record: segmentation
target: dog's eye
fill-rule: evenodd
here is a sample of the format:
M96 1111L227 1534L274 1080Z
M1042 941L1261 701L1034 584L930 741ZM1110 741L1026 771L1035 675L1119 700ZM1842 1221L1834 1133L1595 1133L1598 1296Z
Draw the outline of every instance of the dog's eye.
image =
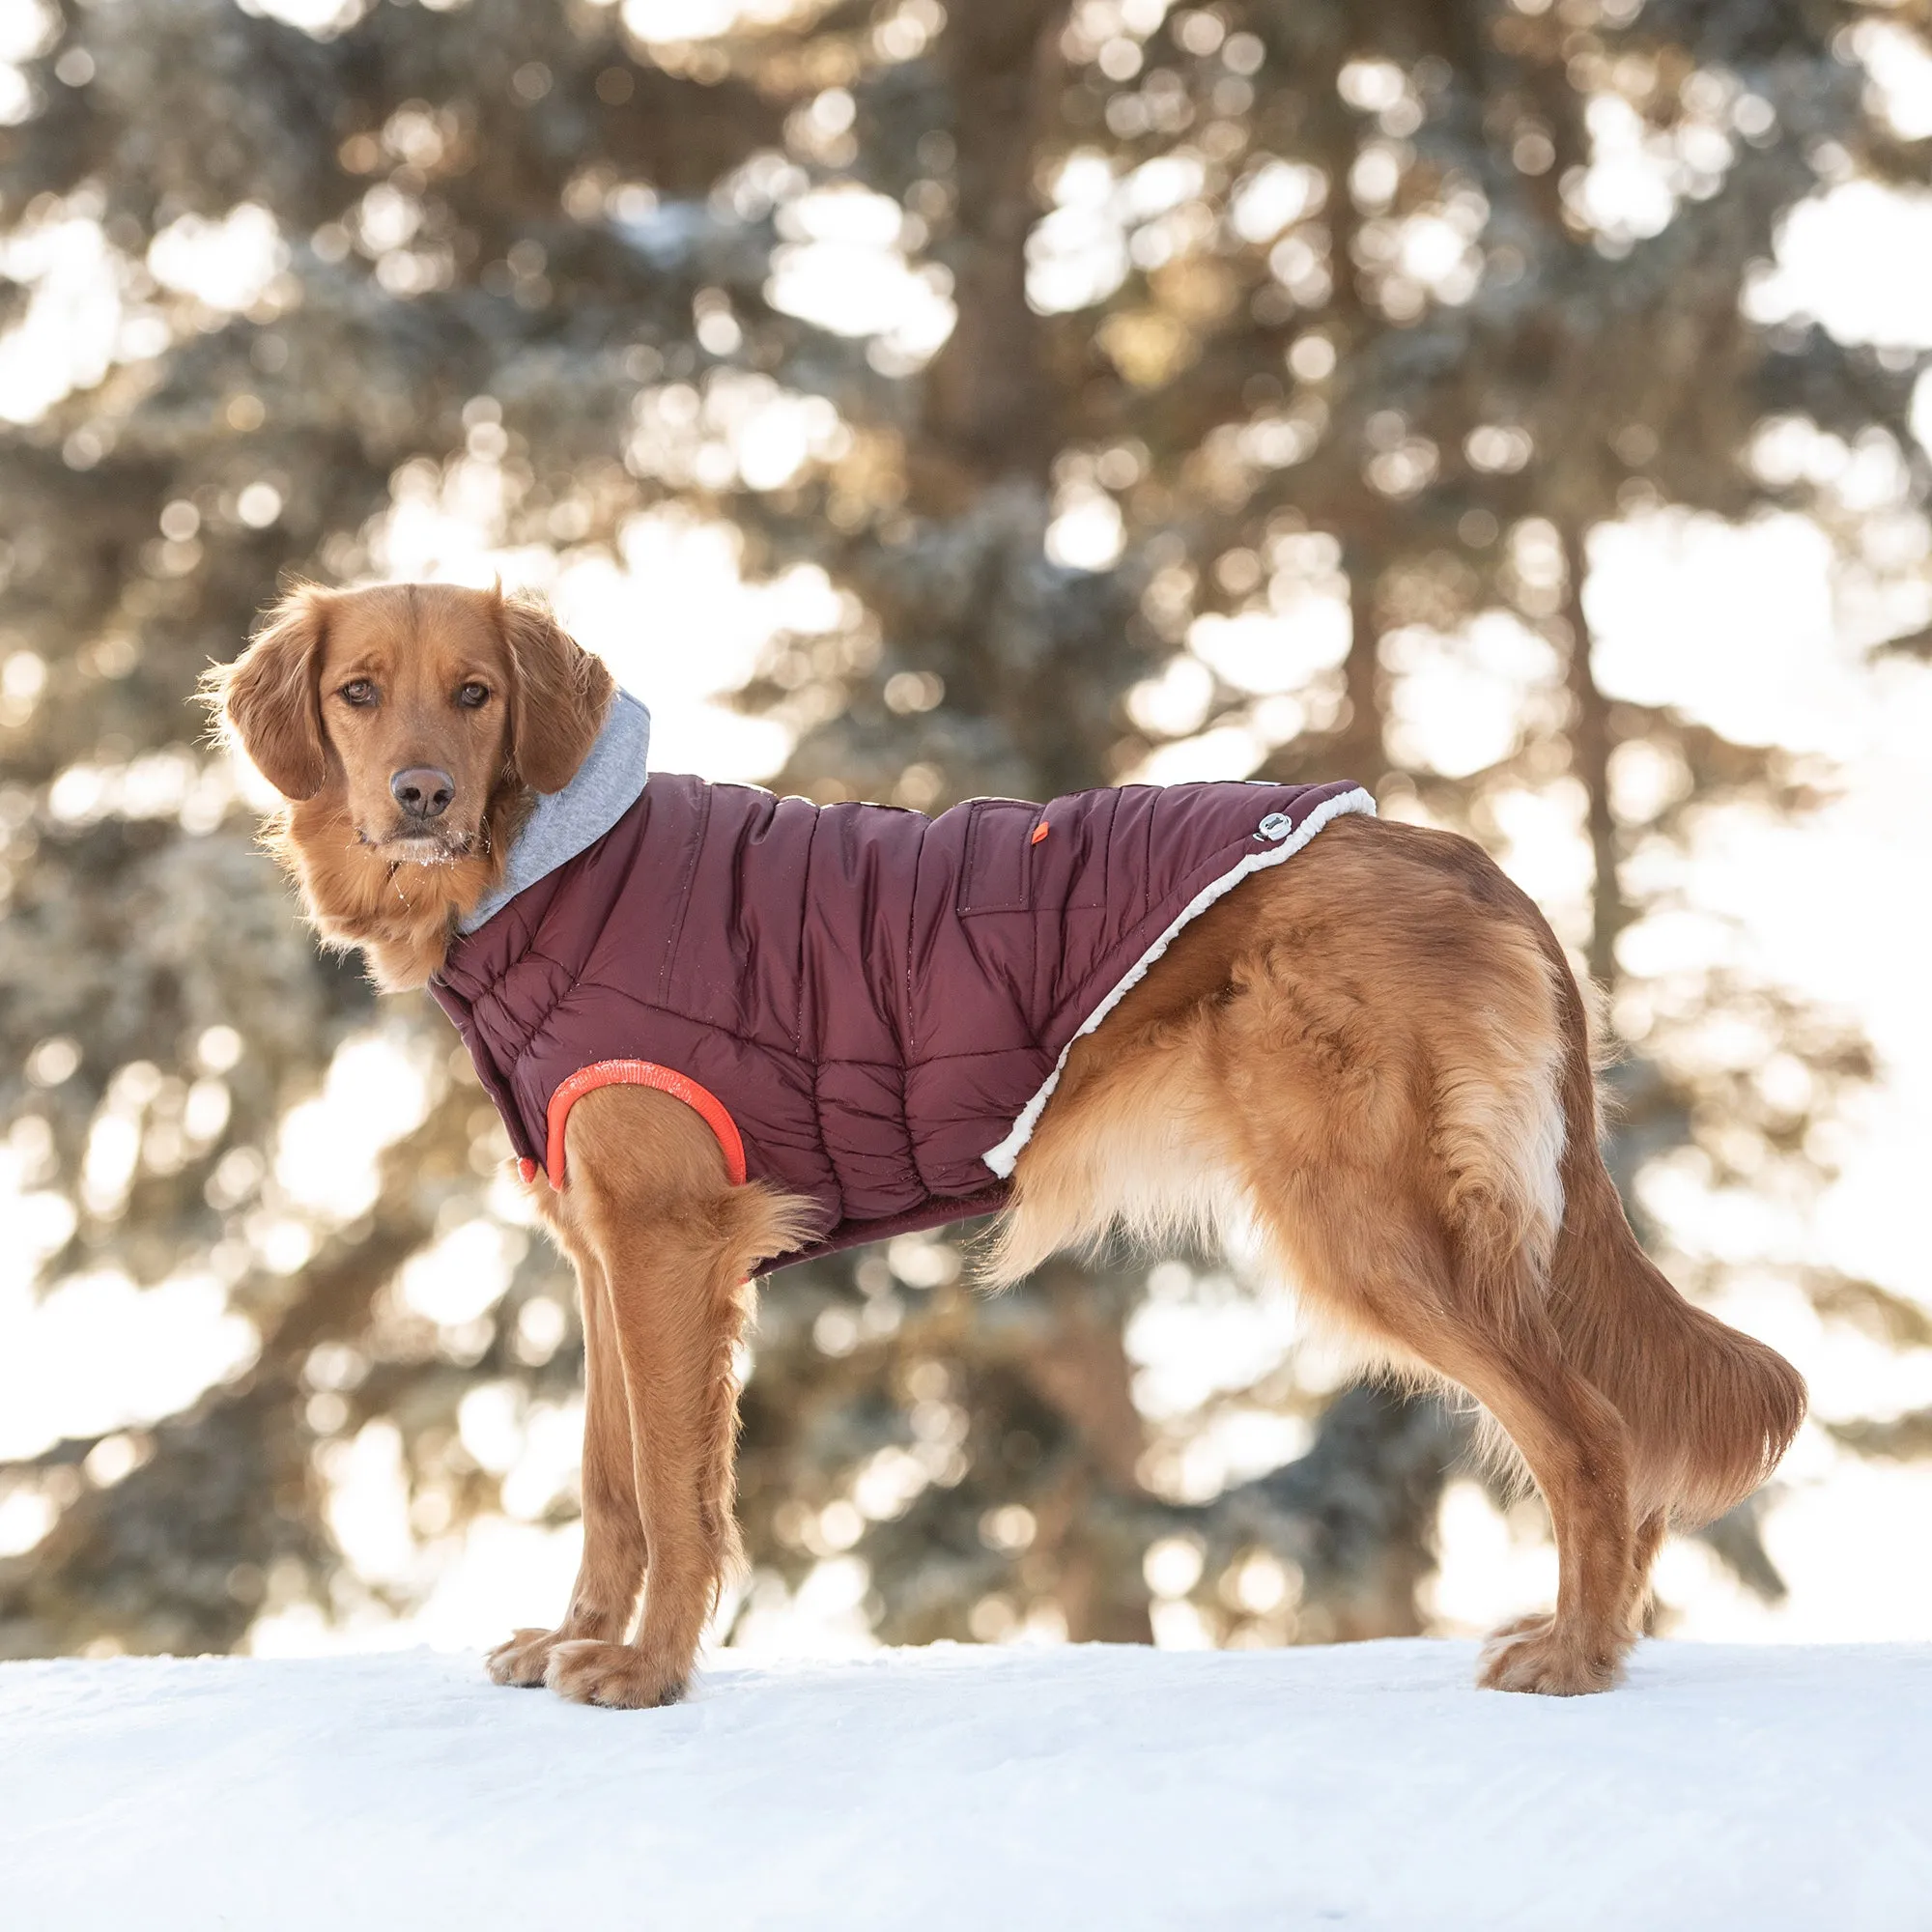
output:
M341 690L340 695L345 701L354 706L362 707L374 704L377 695L375 687L369 679L357 678L347 683Z
M483 684L471 682L461 687L457 695L457 702L465 708L475 709L486 703L490 696L488 689Z

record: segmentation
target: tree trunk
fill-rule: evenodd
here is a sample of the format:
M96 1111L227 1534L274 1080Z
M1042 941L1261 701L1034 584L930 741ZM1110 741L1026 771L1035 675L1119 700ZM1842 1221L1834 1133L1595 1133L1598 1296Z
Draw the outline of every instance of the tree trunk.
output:
M1587 560L1583 530L1576 521L1565 519L1561 530L1566 576L1564 617L1570 633L1567 681L1575 708L1570 732L1573 770L1587 793L1587 821L1594 869L1591 932L1586 961L1592 978L1606 990L1615 983L1615 943L1629 917L1618 876L1618 839L1609 793L1607 764L1612 746L1607 701L1596 684L1591 658L1592 640L1582 598Z
M922 433L910 462L914 505L930 513L957 513L983 483L1006 475L1043 481L1059 443L1055 391L1043 365L1038 320L1027 303L1025 242L1038 212L1033 174L1038 145L1057 104L1061 62L1058 42L1066 14L1066 0L978 0L952 10L939 48L951 96L962 108L953 128L957 201L951 247L957 323L925 378Z
M1372 560L1356 553L1348 558L1352 640L1343 668L1349 714L1336 742L1338 775L1352 777L1373 789L1383 774L1387 756L1384 744L1384 713L1378 653L1379 634L1377 610L1379 574Z

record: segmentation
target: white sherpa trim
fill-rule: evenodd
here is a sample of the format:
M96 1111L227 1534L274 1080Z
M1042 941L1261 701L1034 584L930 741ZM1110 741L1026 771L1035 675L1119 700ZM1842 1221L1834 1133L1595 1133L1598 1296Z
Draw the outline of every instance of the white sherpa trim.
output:
M1377 808L1372 794L1359 787L1331 797L1316 808L1288 839L1250 855L1201 891L1085 1020L1059 1058L1053 1070L1020 1114L1005 1139L980 1156L985 1165L1000 1179L1009 1179L1062 1074L1075 1041L1094 1031L1161 955L1185 925L1252 873L1282 863L1309 844L1316 835L1336 817L1351 814L1376 815Z

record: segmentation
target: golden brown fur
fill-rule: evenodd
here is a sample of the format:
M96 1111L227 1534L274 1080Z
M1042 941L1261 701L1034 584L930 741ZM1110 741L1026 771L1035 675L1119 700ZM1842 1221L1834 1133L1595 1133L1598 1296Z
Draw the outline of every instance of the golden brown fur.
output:
M1344 817L1280 870L1263 873L1195 922L1096 1034L1079 1043L1026 1155L993 1252L993 1278L1011 1281L1057 1248L1093 1240L1119 1220L1154 1237L1249 1217L1312 1311L1400 1372L1454 1384L1474 1396L1508 1437L1550 1507L1562 1563L1557 1612L1495 1634L1482 1680L1498 1688L1563 1692L1606 1688L1639 1624L1651 1561L1667 1524L1704 1522L1754 1490L1780 1457L1804 1415L1803 1382L1779 1355L1684 1302L1639 1249L1599 1153L1585 1007L1558 945L1533 905L1468 841L1419 828Z
M1640 1252L1599 1152L1586 1005L1558 944L1533 904L1468 840L1403 825L1343 817L1288 865L1257 874L1186 928L1096 1034L1079 1041L1017 1171L987 1270L995 1286L1120 1224L1154 1241L1249 1222L1314 1312L1397 1372L1466 1390L1503 1432L1549 1505L1561 1558L1557 1606L1494 1633L1481 1667L1487 1686L1562 1694L1607 1688L1639 1626L1650 1566L1667 1524L1705 1521L1749 1492L1774 1466L1803 1418L1804 1384L1780 1356L1687 1304ZM581 1279L588 1358L583 1564L563 1624L517 1634L490 1659L494 1676L595 1702L640 1707L678 1696L734 1547L732 1355L757 1264L795 1245L810 1223L806 1205L755 1184L732 1187L710 1131L683 1103L645 1089L602 1088L570 1115L565 1189L535 1182L540 1207ZM453 919L488 889L532 783L553 789L592 741L610 684L542 614L477 593L406 587L352 594L296 593L220 685L233 729L292 804L274 836L326 939L365 948L384 985L418 985L440 960ZM397 762L432 763L455 779L447 851L402 856L383 798ZM330 696L358 674L398 694L386 722ZM469 678L492 686L494 720L455 707L449 694Z
M739 1557L733 1507L737 1408L732 1355L750 1311L751 1280L761 1261L801 1243L815 1224L810 1206L758 1184L730 1186L717 1140L683 1102L648 1089L606 1088L587 1094L571 1111L566 1131L567 1185L555 1192L540 1175L532 1184L541 1213L577 1270L586 1337L586 1419L582 1480L585 1549L565 1619L554 1631L520 1630L490 1657L498 1683L551 1688L576 1700L637 1708L668 1703L681 1694L720 1586ZM630 1628L641 1591L645 1608L634 1636Z
M533 791L560 790L594 742L614 687L607 669L563 634L546 611L500 595L450 586L396 585L344 594L301 584L282 599L240 660L210 671L204 689L237 740L286 802L268 832L270 847L297 881L317 932L333 949L363 949L378 985L387 992L420 987L440 963L454 921L493 886ZM432 826L409 823L390 790L391 775L412 766L435 768L454 780L454 797ZM353 703L346 695L360 684L373 696ZM474 706L458 701L465 691L483 693Z

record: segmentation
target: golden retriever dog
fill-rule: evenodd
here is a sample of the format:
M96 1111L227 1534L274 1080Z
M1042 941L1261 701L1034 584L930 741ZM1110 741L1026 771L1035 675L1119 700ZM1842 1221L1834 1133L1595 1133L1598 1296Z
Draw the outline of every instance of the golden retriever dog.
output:
M1351 815L1193 918L1095 1031L1076 1039L1016 1169L986 1269L989 1287L1013 1282L1054 1251L1122 1229L1156 1240L1249 1224L1312 1314L1394 1371L1466 1392L1508 1440L1549 1508L1561 1563L1556 1606L1494 1632L1479 1665L1484 1686L1567 1695L1612 1686L1642 1621L1650 1568L1667 1527L1706 1522L1749 1493L1776 1463L1804 1417L1804 1385L1782 1357L1686 1302L1639 1249L1601 1157L1586 1002L1545 918L1475 843L1439 831ZM610 675L541 610L492 591L399 584L344 593L301 586L273 610L238 661L210 672L211 696L245 753L287 801L267 833L325 944L360 950L383 990L421 988L440 971L461 922L496 885L537 797L565 787L597 740L614 692ZM568 1113L562 1176L527 1175L543 1217L577 1270L587 1344L582 1568L557 1627L516 1632L488 1661L495 1679L610 1706L655 1707L681 1695L735 1547L733 1354L759 1264L799 1249L812 1224L809 1202L732 1173L715 1129L675 1093L613 1084L589 1093Z

